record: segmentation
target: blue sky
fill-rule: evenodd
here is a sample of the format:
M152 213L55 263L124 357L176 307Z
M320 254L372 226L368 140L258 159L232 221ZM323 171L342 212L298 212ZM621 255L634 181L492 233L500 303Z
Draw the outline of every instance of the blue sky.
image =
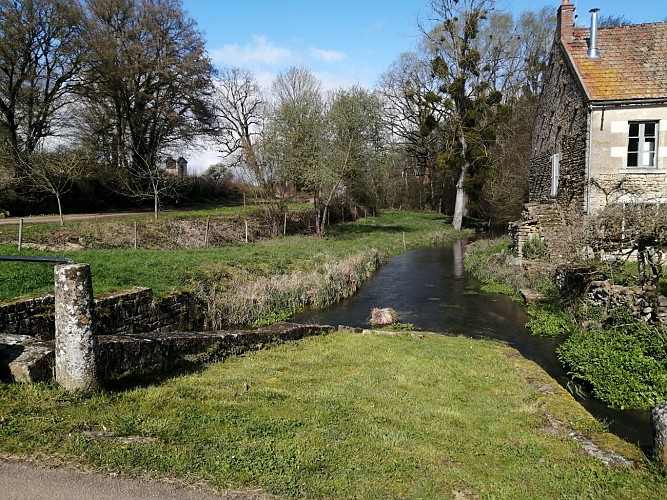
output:
M197 22L206 35L208 51L217 66L240 66L252 70L263 84L268 85L275 74L294 65L303 65L312 70L328 88L357 84L372 87L382 72L386 71L400 53L414 48L419 40L418 19L425 19L429 12L430 0L183 0L184 8ZM664 20L667 15L667 0L569 0L576 4L580 22L587 26L591 7L599 7L602 15L622 15L634 22L654 22ZM518 15L526 9L538 10L543 6L552 6L554 15L562 0L498 0L497 7Z
M428 19L430 0L183 0L184 9L194 18L205 35L209 54L217 67L237 66L252 70L261 84L268 88L276 74L295 65L302 65L310 69L321 81L325 90L357 84L371 88L402 52L415 49L419 41L418 20ZM596 7L601 9L600 15L621 15L635 23L663 21L667 16L667 0L569 0L576 5L580 24L587 26L590 18L589 9ZM551 6L554 17L561 0L497 0L497 8L519 15L526 10L538 10L544 6ZM217 161L216 154L202 151L190 157L191 167L200 172Z

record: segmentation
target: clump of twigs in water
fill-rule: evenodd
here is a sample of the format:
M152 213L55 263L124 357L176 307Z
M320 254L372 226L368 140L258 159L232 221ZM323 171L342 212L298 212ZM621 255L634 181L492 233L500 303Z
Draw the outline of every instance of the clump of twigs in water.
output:
M395 310L391 308L373 308L371 312L371 317L370 324L374 326L384 326L393 324L399 321L399 317Z

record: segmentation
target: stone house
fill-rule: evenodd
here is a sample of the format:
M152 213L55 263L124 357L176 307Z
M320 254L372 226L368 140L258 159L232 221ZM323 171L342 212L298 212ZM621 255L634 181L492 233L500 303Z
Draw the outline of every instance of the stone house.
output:
M575 8L568 0L563 0L557 12L557 25L551 58L533 128L529 201L534 205L553 203L588 214L594 214L610 202L634 202L667 203L667 22L597 29L597 8L591 11L591 28L574 28Z

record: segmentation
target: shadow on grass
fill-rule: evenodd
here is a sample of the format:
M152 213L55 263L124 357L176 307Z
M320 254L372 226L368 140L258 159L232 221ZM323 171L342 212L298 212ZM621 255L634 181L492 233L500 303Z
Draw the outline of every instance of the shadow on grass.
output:
M126 392L135 389L159 385L171 379L188 375L199 373L206 369L207 365L214 361L213 360L204 363L194 362L183 362L173 367L167 369L159 368L152 370L139 373L131 373L112 378L105 379L102 383L103 388L111 392Z

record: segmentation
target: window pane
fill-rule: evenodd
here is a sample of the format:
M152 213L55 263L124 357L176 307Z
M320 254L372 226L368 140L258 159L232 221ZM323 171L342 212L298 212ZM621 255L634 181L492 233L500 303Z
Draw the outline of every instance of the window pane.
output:
M645 137L655 137L655 123L647 123L643 125L645 126L644 133Z
M641 162L642 160L641 166L645 166L648 167L653 166L654 162L654 157L653 153L649 152L643 152L641 156Z
M632 152L628 152L628 166L637 166L638 156L639 155L635 152L631 153Z
M639 135L639 124L637 123L630 123L629 126L629 136L632 137L638 137Z
M643 143L642 166L654 166L655 152L655 139L648 139Z
M639 139L634 138L636 139L631 138L629 141L628 146L628 152L638 152L639 148Z

